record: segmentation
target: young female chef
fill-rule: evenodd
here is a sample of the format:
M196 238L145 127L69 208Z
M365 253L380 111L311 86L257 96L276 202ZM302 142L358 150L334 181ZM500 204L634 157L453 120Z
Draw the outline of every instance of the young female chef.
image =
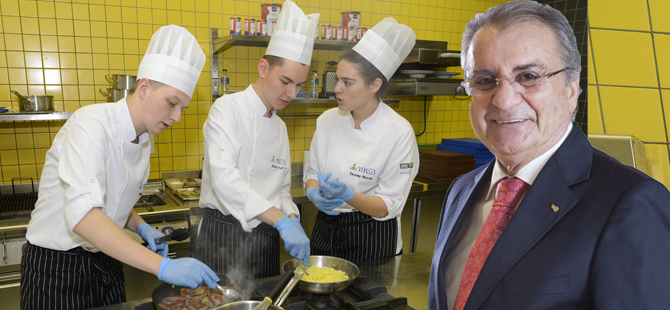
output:
M172 284L196 288L204 282L214 289L214 281L219 281L215 273L204 264L192 258L168 259L168 244L155 244L154 239L164 235L148 225L133 209L148 179L150 150L149 133L158 134L171 125L180 121L181 114L188 106L205 61L205 56L194 36L182 27L171 25L161 28L154 34L138 70L138 81L128 97L113 103L91 105L78 109L58 132L47 155L41 177L38 200L27 229L26 237L28 242L22 257L21 272L21 309L85 309L125 302L124 278L122 262L155 275L161 280ZM139 234L149 245L149 250L122 232L124 227Z
M311 240L311 254L316 255L331 255L354 261L397 255L401 251L400 216L409 192L412 182L418 171L418 149L413 129L409 122L380 100L381 95L387 87L389 79L414 46L416 36L410 28L390 17L383 20L367 32L357 45L342 56L336 73L338 80L335 89L338 107L324 112L317 120L316 130L311 144L310 157L304 178L308 197L319 210Z
M255 279L278 275L280 271L280 237L284 242L286 251L296 258L306 261L309 255L309 241L298 218L299 212L290 195L290 158L289 141L285 123L275 113L289 104L306 80L310 64L314 40L313 36L318 26L319 14L306 15L295 3L289 0L283 4L278 21L265 54L258 64L259 76L255 84L248 86L247 90L218 98L211 108L203 129L205 150L200 205L206 212L199 227L197 242L197 255L218 274L225 274L232 282L237 278Z

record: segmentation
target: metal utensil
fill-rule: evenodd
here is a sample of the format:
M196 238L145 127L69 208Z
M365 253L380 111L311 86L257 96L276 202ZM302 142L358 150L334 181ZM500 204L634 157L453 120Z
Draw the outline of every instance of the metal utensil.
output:
M22 112L50 112L54 110L53 105L53 96L43 96L34 95L24 96L13 90L9 90L14 94L21 99L20 110Z

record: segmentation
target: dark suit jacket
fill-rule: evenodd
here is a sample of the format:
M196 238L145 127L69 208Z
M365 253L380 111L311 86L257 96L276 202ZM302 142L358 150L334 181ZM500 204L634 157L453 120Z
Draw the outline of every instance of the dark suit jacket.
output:
M563 144L545 165L523 199L514 215L489 255L464 309L670 309L670 193L663 185L635 169L622 164L592 146L574 123L573 129ZM442 213L432 265L429 290L429 309L447 309L444 276L446 254L465 216L474 200L490 183L493 163L462 176L453 183L447 194ZM559 208L556 213L551 209L552 204Z

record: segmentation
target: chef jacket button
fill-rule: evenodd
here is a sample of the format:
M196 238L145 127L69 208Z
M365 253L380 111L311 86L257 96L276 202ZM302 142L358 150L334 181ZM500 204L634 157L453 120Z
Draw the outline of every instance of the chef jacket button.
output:
M91 180L90 178L90 182L93 183L96 181L92 178Z

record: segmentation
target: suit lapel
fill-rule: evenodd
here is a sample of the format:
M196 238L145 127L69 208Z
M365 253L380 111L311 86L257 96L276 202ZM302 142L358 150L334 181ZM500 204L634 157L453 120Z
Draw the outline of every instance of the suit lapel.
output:
M483 267L464 309L478 309L512 268L525 255L577 204L578 200L570 190L570 186L587 179L591 164L592 150L590 145L575 123L573 130L564 143L545 165L530 188L504 231L492 250ZM552 205L558 207L556 212Z

